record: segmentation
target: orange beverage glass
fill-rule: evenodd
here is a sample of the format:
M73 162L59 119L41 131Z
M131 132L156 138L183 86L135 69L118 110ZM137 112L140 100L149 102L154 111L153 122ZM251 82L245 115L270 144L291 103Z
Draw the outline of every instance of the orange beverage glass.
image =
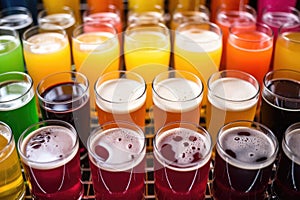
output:
M229 33L229 29L234 23L237 27L238 25L243 26L249 26L249 29L251 26L255 26L256 22L256 13L255 9L248 5L243 5L245 6L242 6L238 9L230 9L224 6L220 7L218 11L217 10L216 23L221 29L223 34L223 49L221 63L220 65L222 69L226 69L226 47Z
M100 12L109 11L111 5L115 6L120 12L121 14L120 18L121 16L122 22L124 19L124 15L121 13L124 13L124 7L123 0L87 0L87 5L89 9L96 13L96 12Z
M269 26L259 23L257 23L256 26L249 28L251 27L234 26L236 25L231 26L227 43L226 65L226 69L240 70L248 73L254 76L258 81L262 85L264 75L268 72L272 56L273 48L273 32Z

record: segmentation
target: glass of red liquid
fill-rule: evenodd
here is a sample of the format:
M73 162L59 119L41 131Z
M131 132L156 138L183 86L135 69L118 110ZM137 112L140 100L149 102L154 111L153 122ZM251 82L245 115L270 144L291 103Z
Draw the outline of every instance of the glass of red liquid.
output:
M171 200L200 199L205 199L205 195L209 172L212 149L212 142L210 134L202 127L192 123L184 122L173 122L164 126L157 132L153 142L154 164L154 181L155 191L157 199Z
M96 200L100 200L104 199L115 200L119 199L126 200L140 200L144 198L145 182L145 163L146 145L144 132L137 125L123 121L116 121L104 124L94 130L88 139L87 145L93 184Z
M220 129L217 139L215 163L214 168L213 186L212 188L214 199L219 200L227 199L234 200L250 200L248 199L262 200L267 197L267 189L269 181L272 175L273 164L276 158L278 150L278 142L272 131L260 123L251 121L241 121L232 122L225 125Z
M53 119L62 120L71 124L76 130L79 136L80 140L80 150L82 158L86 156L87 152L85 147L88 137L90 133L90 113L89 82L87 78L82 74L77 72L66 71L68 72L61 72L52 74L46 77L41 81L39 83L37 87L37 94L42 117L44 120Z
M66 122L59 120L45 120L28 127L22 134L18 141L18 149L25 173L30 185L30 189L33 199L38 200L52 200L81 199L83 195L83 187L81 181L81 176L79 150L79 143L76 131L72 125Z
M281 155L279 159L279 163L277 169L277 173L273 185L274 194L280 199L296 200L300 199L300 121L288 127L284 135L282 142L282 150Z
M288 127L294 123L299 122L300 116L300 98L299 94L300 88L300 72L287 69L274 70L267 73L264 78L262 90L262 99L260 111L260 122L268 127L273 131L277 138L280 144L284 133Z

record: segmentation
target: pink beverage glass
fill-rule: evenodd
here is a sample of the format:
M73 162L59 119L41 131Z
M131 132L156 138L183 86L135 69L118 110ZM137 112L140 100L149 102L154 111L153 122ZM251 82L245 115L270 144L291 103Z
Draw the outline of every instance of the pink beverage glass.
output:
M300 186L300 122L292 124L285 132L282 142L282 150L277 169L277 173L273 185L274 195L276 195L278 199L296 200L300 199L300 190L299 192Z
M113 25L119 34L120 33L122 32L122 23L120 15L120 11L114 6L113 5L109 5L108 11L98 12L96 12L92 10L87 10L83 12L83 21L84 23L89 22L94 22L107 23ZM96 29L96 27L94 31L98 31Z
M297 0L257 0L257 7L258 21L261 22L263 10L267 7L270 6L274 8L275 9L279 9L291 7L295 7L297 2Z
M144 198L145 182L145 163L146 145L144 132L137 125L123 121L117 121L104 124L94 130L88 139L87 145L91 170L93 186L96 200L108 199L111 200L116 200L120 199L125 200L140 200Z
M81 199L83 195L83 187L81 181L81 175L79 149L79 141L76 131L73 126L66 122L58 120L47 120L34 124L26 129L21 136L18 142L18 149L25 172L26 177L30 184L30 192L34 200L52 200Z
M216 24L221 28L223 35L223 49L221 61L221 69L225 69L226 67L226 50L227 42L229 34L229 30L232 25L239 26L247 27L251 28L251 27L255 26L256 20L256 13L255 9L248 5L244 5L238 10L229 10L224 6L220 7L217 12L216 20Z
M155 191L157 199L172 200L184 200L188 199L193 200L205 199L205 195L209 172L212 149L212 143L210 134L203 128L193 123L181 122L174 122L166 125L159 130L156 135L153 142L154 164L154 181Z
M274 41L276 41L279 29L282 25L287 24L292 25L296 25L300 23L300 13L296 8L283 6L284 7L276 7L268 6L264 9L263 10L262 17L261 21L272 29L274 33Z
M216 155L215 159L212 191L215 200L221 200L225 199L236 200L250 200L248 199L262 200L266 199L268 184L272 175L273 164L276 158L278 150L278 142L275 136L270 129L259 123L251 121L245 121L241 120L232 122L225 125L221 128L218 134L216 148Z

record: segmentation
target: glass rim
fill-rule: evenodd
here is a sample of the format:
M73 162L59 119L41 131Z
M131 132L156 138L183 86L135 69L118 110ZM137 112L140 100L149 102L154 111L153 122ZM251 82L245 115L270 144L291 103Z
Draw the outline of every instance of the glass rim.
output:
M296 122L298 123L291 124L286 130L284 134L284 136L282 140L282 147L284 152L288 158L292 160L293 159L295 158L297 163L300 164L300 155L298 151L298 154L289 147L289 143L287 139L288 139L287 137L289 133L295 130L299 130L299 136L300 134L300 122ZM288 152L285 152L286 151ZM288 154L290 155L287 155Z
M263 79L263 91L267 91L268 93L273 95L273 96L278 98L282 100L286 100L296 102L300 102L300 100L299 98L295 98L287 97L280 95L274 92L269 89L267 84L265 83L269 82L267 80L268 77L273 75L275 73L285 72L290 73L295 73L300 75L300 71L289 69L276 69L278 70L273 70L266 73ZM286 77L282 79L289 80L294 80ZM300 80L296 81L299 82L299 81ZM295 109L298 110L300 109Z
M152 86L152 90L155 94L156 95L161 99L165 101L167 101L173 103L183 102L184 103L191 101L193 101L202 96L203 96L204 89L204 85L200 78L194 74L188 71L182 70L167 70L169 71L162 72L154 77L154 78L151 84ZM158 84L160 83L156 83L157 78L158 78L163 75L167 74L171 74L169 73L173 74L171 73L182 75L187 74L190 76L194 77L197 81L196 85L197 84L198 86L200 82L201 88L201 89L199 93L194 97L189 99L181 100L171 100L164 97L159 94L156 89L156 85L154 84ZM178 78L186 79L183 76L181 77ZM170 78L169 76L168 78Z
M235 164L230 164L235 166L239 164L239 168L246 169L257 169L263 166L265 167L268 166L274 162L277 156L277 154L279 150L279 144L277 139L275 135L268 127L263 124L262 123L249 120L238 120L230 122L229 122L223 125L219 130L217 134L216 151L220 151L222 155L219 156L223 159L226 158L226 162L231 161ZM224 130L222 129L225 129L225 131L235 128L241 128L239 127L254 129L261 133L266 135L271 141L274 145L274 151L267 159L262 161L257 161L256 163L250 164L253 166L246 168L240 167L247 162L239 160L231 156L226 151L222 146L222 145L219 140L220 136ZM237 125L239 124L251 124L251 126L242 125ZM267 163L268 165L263 165ZM263 132L266 131L267 133Z
M23 33L22 38L23 43L29 46L32 46L36 44L32 42L29 42L28 39L29 39L35 35L41 34L39 30L43 30L47 31L44 33L57 33L62 35L62 38L66 39L67 43L68 41L67 34L65 30L60 26L54 26L54 25L51 27L58 27L54 29L46 29L44 28L40 25L36 25L29 28ZM31 36L28 36L26 35L30 33L32 32L34 33L29 35Z
M258 98L258 97L260 93L261 87L257 79L252 75L246 72L245 72L238 70L223 70L214 73L210 76L207 82L207 87L209 94L216 98L217 98L224 101L234 102L234 103L250 101L255 99ZM253 80L257 87L254 88L257 90L255 94L252 97L238 100L231 99L223 97L217 94L212 90L211 85L213 82L211 84L211 80L216 76L220 76L223 73L229 73L227 72L231 73L235 73L234 74L246 76L252 80ZM228 78L227 76L225 77L220 77L217 79ZM245 81L247 80L240 78L239 78L238 79ZM232 76L228 76L230 77L237 78L233 76ZM252 85L253 85L252 81L251 84Z
M102 41L93 43L93 44L97 44L101 45L102 44L108 40L112 39L117 38L118 34L117 30L116 29L112 24L105 22L104 23L100 21L94 20L96 21L87 21L77 26L76 26L72 32L72 40L75 41L80 44L90 44L87 42L81 41L81 40L77 38L86 33L104 33L102 32L108 33L112 33L113 35L114 36L108 39L103 42ZM84 29L83 28L87 25L98 25L102 27L107 27L113 31L114 32L106 31L94 31L89 32L81 31L83 32L79 31Z
M89 136L87 140L87 149L89 156L96 160L97 163L94 163L98 168L100 164L102 166L106 166L106 170L110 170L114 171L119 170L119 167L125 166L129 164L130 163L138 161L142 161L141 156L145 157L146 153L146 139L144 131L137 125L128 121L119 120L115 121L111 121L101 124L94 129ZM91 145L96 136L103 134L103 132L110 131L114 129L124 129L124 128L134 132L138 132L136 136L139 135L137 138L139 140L143 139L143 144L139 152L135 153L139 157L136 157L132 160L127 161L120 163L113 163L107 162L102 158L96 154L94 150L93 151ZM111 128L105 129L105 128L107 126ZM134 166L130 166L130 168L129 169L136 166L137 165ZM123 170L121 171L124 171L128 170L127 168ZM138 164L141 162L135 164L139 165ZM109 166L111 167L107 167L107 165Z
M40 20L42 19L44 20L46 19L43 19L44 17L49 15L56 14L68 14L72 15L73 18L74 16L74 12L72 8L68 6L64 6L60 8L59 13L58 11L53 13L48 13L48 10L45 8L40 11L37 16L37 19ZM68 12L69 13L65 13L64 11ZM43 16L44 14L45 16ZM51 21L50 19L49 21Z
M14 6L10 7L4 8L0 10L0 15L7 12L18 11L24 12L25 13L30 17L32 17L32 15L28 8L24 6ZM7 16L6 14L5 16Z
M286 31L282 30L284 29L288 29L292 28L291 29L295 28L299 29L299 30L295 31L291 30L293 31L287 31L289 33L299 33L300 35L300 28L300 24L284 24L279 28L278 33L279 37L283 38L286 41L294 43L300 44L300 39L296 40L298 39L289 38L285 36L287 35L284 35L284 34ZM299 15L300 17L300 12Z
M10 31L13 33L11 34L7 34L3 35L5 34L0 34L2 36L12 36L16 39L19 40L20 38L20 36L17 30L11 27L5 26L1 26L0 24L0 32L4 30L5 31ZM3 45L10 43L12 43L12 41L9 41L5 42L1 42L1 44L5 44Z
M67 71L63 71L65 72L58 72L50 74L43 78L38 84L36 88L36 92L38 99L42 101L43 103L55 105L63 104L67 104L72 103L79 100L85 96L88 95L89 89L89 82L86 76L83 74L79 72ZM47 98L42 97L41 93L39 91L40 87L43 87L40 85L44 84L44 82L50 78L61 75L63 75L64 74L68 74L72 75L70 76L71 78L75 77L75 81L74 81L76 84L77 77L79 74L79 78L82 79L83 79L85 88L81 87L83 90L82 94L79 96L74 98L73 96L71 100L62 101L58 102L54 102L46 99ZM59 83L63 83L61 79L60 82L55 83L55 84ZM54 85L53 83L53 85L46 87L48 88Z
M108 103L119 104L130 103L140 99L145 95L147 90L147 86L145 81L142 76L137 73L132 71L119 70L117 71L112 71L104 74L99 77L96 81L94 85L94 90L97 98L101 99L101 100L106 102ZM101 94L99 94L98 89L100 87L97 87L98 83L102 80L101 79L116 73L118 73L120 74L119 78L109 79L112 80L118 80L124 77L121 75L125 74L125 75L129 73L132 74L139 79L142 83L138 85L143 85L143 90L142 94L133 99L132 99L125 101L120 102L109 100L111 99L107 99L101 96ZM109 81L107 80L102 83ZM125 79L127 79L126 76ZM138 88L140 88L139 86Z
M218 36L218 38L212 40L206 41L204 41L198 42L185 36L183 38L184 41L190 43L194 43L199 44L197 43L203 44L218 41L223 38L223 32L221 28L215 23L208 21L207 23L206 21L200 22L196 22L192 21L194 22L186 22L182 24L179 25L174 32L177 36L177 34L181 35L181 29L185 28L189 26L196 26L200 25L200 26L204 25L208 25L209 27L209 29L205 29L201 28L198 30L209 30L210 32L210 28L216 29L217 31L212 30L212 32L216 33Z
M29 83L28 88L24 91L23 92L21 95L12 99L3 101L0 101L0 104L9 102L14 101L15 101L22 98L30 92L33 88L33 81L29 74L25 73L26 72L10 71L12 72L7 72L0 74L0 78L8 75L9 77L10 75L17 76L21 76L26 77L25 81ZM8 80L4 80L7 81L17 80L20 81L24 81L24 79L10 79Z
M7 144L1 149L0 150L0 155L9 149L11 144L14 142L14 138L12 130L8 124L2 121L0 121L0 126L4 127L7 131L8 134L9 132L9 138L4 137L6 138L4 139L7 139ZM3 135L2 133L1 135Z
M160 164L164 165L163 166L176 171L190 171L195 170L203 166L208 162L210 161L212 152L213 146L212 138L209 132L204 128L198 124L186 121L174 121L168 123L164 125L158 130L153 139L153 153ZM176 125L177 126L170 129L167 129L167 131L179 128L182 128L190 130L194 132L196 132L202 135L206 138L210 145L205 154L203 156L202 154L202 159L198 160L197 162L185 164L181 164L180 166L174 166L174 162L167 159L161 154L159 149L156 143L158 139L159 135L159 133L161 133L166 132L163 130L169 127L175 126ZM187 128L184 126L187 126L192 127L197 129L197 131L192 129Z
M254 23L254 24L256 28L259 26L265 28L270 33L266 33L261 31L255 30L255 31L263 33L268 37L263 40L259 40L248 39L242 38L236 35L236 33L233 33L232 30L239 23L233 23L229 28L229 33L228 40L230 40L230 37L233 37L235 41L236 40L249 43L258 43L271 42L274 38L274 31L267 25L263 23L258 22ZM237 31L238 33L243 32L250 32L247 29L246 30L238 31ZM251 32L254 32L252 29ZM243 26L244 25L240 26L243 27Z
M257 18L257 13L255 9L251 6L247 4L242 6L242 10L232 9L228 10L227 8L226 10L226 6L227 5L223 4L220 6L219 7L216 12L216 20L218 19L218 15L221 13L235 13L246 12L252 15L255 21L253 22L256 22Z
M47 164L54 163L68 159L73 153L75 156L79 150L79 137L78 137L76 129L69 123L65 121L53 119L48 119L50 120L43 120L33 124L26 128L22 133L18 141L18 151L21 158L27 163L32 163L41 165L46 166ZM44 162L33 160L26 156L26 152L23 152L22 146L23 147L22 143L24 142L24 139L34 131L37 131L42 128L46 127L50 127L54 126L62 128L62 127L67 129L74 134L75 140L74 139L74 144L64 156L57 158L54 160ZM27 131L28 132L35 127L37 127L37 128L26 135ZM75 155L74 150L78 149Z

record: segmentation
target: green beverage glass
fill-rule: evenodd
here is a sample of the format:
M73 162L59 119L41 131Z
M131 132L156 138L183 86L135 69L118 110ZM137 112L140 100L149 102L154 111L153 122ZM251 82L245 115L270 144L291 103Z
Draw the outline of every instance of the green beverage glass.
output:
M1 27L0 30L0 73L2 73L12 71L17 71L24 72L24 64L22 48L18 33L14 30L11 28L5 27Z
M33 82L30 76L25 73L21 72L8 72L6 73L0 74L0 121L2 121L9 125L12 130L14 135L15 141L17 141L22 132L28 127L33 124L39 122L36 100L33 87Z

